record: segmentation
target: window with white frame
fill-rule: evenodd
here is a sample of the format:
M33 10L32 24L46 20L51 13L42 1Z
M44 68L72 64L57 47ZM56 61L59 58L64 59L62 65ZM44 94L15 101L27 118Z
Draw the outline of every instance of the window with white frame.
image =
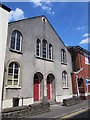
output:
M85 62L86 64L90 64L90 56L86 54L84 54L85 58Z
M66 63L66 53L64 49L62 49L61 52L61 63Z
M63 88L67 88L68 86L67 76L67 72L65 71L63 71L62 76L62 78Z
M49 59L53 60L52 59L53 55L53 49L51 44L49 44Z
M42 47L42 56L43 58L47 58L47 41L45 40L43 40Z
M86 81L87 92L90 92L90 78L87 78L86 80L87 82Z
M19 86L19 84L20 80L19 82L20 76L20 65L16 62L11 62L8 67L8 78L7 85L10 86Z
M40 56L40 48L41 46L40 45L41 43L39 39L37 39L36 44L36 55L39 56Z
M21 51L22 49L21 50L22 44L22 36L20 32L16 30L14 30L11 35L11 43L10 48L17 51Z

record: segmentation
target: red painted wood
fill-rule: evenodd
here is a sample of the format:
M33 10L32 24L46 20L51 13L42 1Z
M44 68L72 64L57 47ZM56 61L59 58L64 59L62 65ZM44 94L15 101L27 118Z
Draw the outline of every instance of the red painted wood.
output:
M50 100L50 81L47 81L47 99Z
M39 80L34 80L34 101L39 101Z

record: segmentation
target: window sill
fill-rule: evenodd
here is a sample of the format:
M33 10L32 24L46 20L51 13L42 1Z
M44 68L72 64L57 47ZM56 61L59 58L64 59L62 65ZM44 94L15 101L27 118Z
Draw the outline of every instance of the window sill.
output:
M53 62L55 61L47 58L44 58L37 56L36 57L38 59L45 60L48 61Z
M6 86L6 89L21 89L21 86Z
M23 53L22 51L19 51L9 48L10 51L13 52L20 54L24 54Z
M61 64L66 65L67 65L67 63L61 62Z
M85 64L90 65L90 63L85 62Z
M69 89L69 87L63 87L63 89Z

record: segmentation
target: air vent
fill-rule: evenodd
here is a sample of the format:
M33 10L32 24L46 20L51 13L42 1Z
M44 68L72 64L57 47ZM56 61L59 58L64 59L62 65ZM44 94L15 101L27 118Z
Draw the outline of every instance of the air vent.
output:
M47 21L45 17L42 17L42 21L45 23L47 23Z

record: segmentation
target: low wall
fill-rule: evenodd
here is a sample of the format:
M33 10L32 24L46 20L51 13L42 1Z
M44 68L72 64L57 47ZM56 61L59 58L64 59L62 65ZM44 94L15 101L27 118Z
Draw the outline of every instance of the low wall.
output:
M47 103L39 103L27 106L14 107L5 109L3 109L2 114L2 118L23 118L28 116L29 118L29 116L41 113L50 111L50 103L46 102Z

